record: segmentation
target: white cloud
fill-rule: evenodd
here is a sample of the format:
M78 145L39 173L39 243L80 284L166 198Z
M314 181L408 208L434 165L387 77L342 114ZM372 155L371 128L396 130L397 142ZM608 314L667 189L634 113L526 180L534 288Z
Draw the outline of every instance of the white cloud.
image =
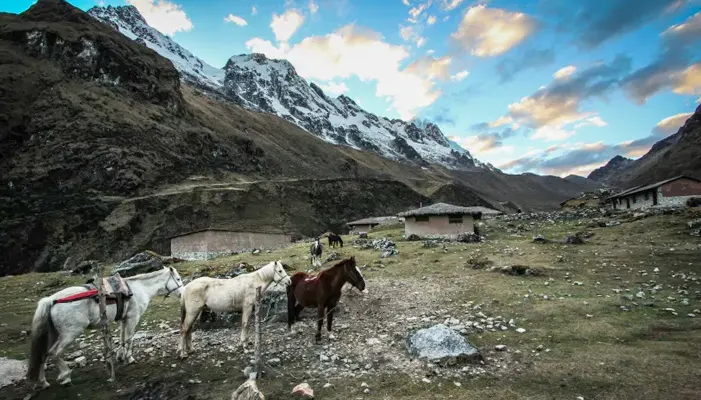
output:
M194 26L189 18L182 9L180 5L172 3L166 0L158 0L157 4L154 0L125 0L130 4L134 6L144 18L149 25L167 35L172 35L180 31L190 31Z
M426 42L427 40L417 32L416 26L400 26L400 35L405 41L409 41L415 43L418 48L422 47Z
M442 9L446 11L450 11L458 7L463 1L464 0L442 0Z
M252 6L251 13L251 15L256 16L258 12L256 6Z
M562 79L566 78L570 76L576 72L576 67L572 65L570 65L560 69L553 74L554 79Z
M466 70L463 70L451 76L450 79L454 81L461 81L465 79L468 75L470 73Z
M432 15L427 18L427 24L429 25L434 25L437 19L435 16Z
M245 26L247 25L247 21L240 17L232 14L230 14L223 20L226 22L230 22L235 24L239 26Z
M464 15L456 32L451 35L464 48L474 55L480 57L496 56L505 53L522 42L536 30L536 21L524 13L516 12L509 12L503 9L489 8L483 5L479 5L470 8Z
M680 127L683 126L686 121L693 113L680 113L675 115L665 118L656 124L656 125L653 129L654 133L665 136L668 136L677 132Z
M575 125L575 129L581 128L582 127L589 126L604 127L608 125L601 117L597 116L593 116L587 118L580 122Z
M270 26L278 42L287 42L303 23L305 19L303 15L294 9L290 9L280 15L274 14Z
M319 7L314 0L309 0L308 7L311 14L315 14L318 11Z
M427 56L418 59L402 69L401 65L411 56L405 47L388 44L379 33L368 30L363 30L351 24L324 36L307 37L297 44L292 46L282 45L277 47L270 42L259 38L250 39L246 44L249 50L266 54L269 58L283 58L289 60L295 67L298 73L305 78L323 81L328 81L356 76L362 81L374 81L376 85L375 95L389 101L391 107L398 112L403 119L411 119L419 109L429 106L441 95L441 91L435 88L436 80L445 80L449 78L448 69L451 61L449 57L435 58Z
M323 91L335 95L339 95L344 93L349 90L344 81L339 83L331 81L326 84L319 85Z
M402 0L402 3L406 6L410 7L411 5L409 1L407 0Z

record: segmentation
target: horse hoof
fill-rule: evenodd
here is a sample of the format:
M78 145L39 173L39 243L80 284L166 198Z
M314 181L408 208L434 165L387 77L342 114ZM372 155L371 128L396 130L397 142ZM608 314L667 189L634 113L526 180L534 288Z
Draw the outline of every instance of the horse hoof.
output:
M59 384L64 387L67 386L71 385L72 382L70 377L59 381Z
M46 389L50 387L50 385L48 381L42 381L44 382L39 382L35 384L34 383L33 390L38 391L40 391Z

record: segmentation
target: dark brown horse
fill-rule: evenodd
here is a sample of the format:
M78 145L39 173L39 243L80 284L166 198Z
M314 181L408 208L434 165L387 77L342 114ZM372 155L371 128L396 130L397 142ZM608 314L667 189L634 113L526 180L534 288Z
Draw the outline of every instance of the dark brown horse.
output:
M336 246L340 245L341 248L343 248L343 241L341 237L342 236L337 235L334 233L330 233L328 236L328 243L330 248L336 247Z
M297 272L291 278L292 284L287 287L288 305L288 327L291 331L292 324L298 319L299 313L306 307L317 307L317 332L315 336L315 341L320 341L323 322L326 312L327 320L327 330L331 332L334 310L341 296L341 290L345 283L348 282L362 292L367 293L364 279L356 264L355 256L343 260L314 276L308 274L304 272Z

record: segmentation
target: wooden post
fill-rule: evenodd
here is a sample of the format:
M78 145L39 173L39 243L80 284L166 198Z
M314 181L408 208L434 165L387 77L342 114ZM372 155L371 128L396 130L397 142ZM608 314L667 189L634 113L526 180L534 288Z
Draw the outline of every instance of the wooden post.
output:
M103 349L104 356L110 375L108 382L115 382L115 374L111 338L106 308L106 299L103 291L102 272L100 268L98 268L95 282L98 292L100 315L100 323L102 331L104 350Z
M255 321L254 319L255 327L254 352L255 356L255 379L260 379L262 372L262 364L261 339L261 327L260 312L262 305L262 301L261 288L260 286L256 288L255 316Z

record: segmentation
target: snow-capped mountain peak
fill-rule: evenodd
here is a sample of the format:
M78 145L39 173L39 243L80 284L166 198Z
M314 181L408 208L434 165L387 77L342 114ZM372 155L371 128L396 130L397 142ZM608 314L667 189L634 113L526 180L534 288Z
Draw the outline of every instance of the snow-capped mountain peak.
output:
M143 44L172 61L181 74L183 80L208 90L213 91L246 108L275 114L299 126L324 140L337 144L374 152L391 159L408 161L421 165L432 163L460 169L476 167L494 168L473 158L468 151L448 140L436 124L410 122L378 116L363 109L352 99L344 95L334 98L327 96L319 86L308 82L298 75L293 65L287 60L270 59L259 53L236 55L230 58L222 69L215 68L195 56L168 37L148 25L134 6L109 7L92 7L88 13L97 19L108 24L126 36Z

